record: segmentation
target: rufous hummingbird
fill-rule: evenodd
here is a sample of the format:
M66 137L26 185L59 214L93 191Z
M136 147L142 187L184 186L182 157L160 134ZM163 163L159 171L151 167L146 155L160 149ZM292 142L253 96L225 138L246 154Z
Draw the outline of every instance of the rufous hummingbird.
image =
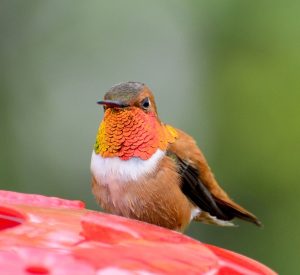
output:
M224 226L233 225L230 221L234 218L239 218L260 225L259 220L251 213L231 200L225 192L218 184L204 156L193 138L184 132L160 121L153 94L145 84L138 82L128 82L115 85L106 93L103 100L96 102L104 107L104 117L99 127L91 160L92 186L92 191L101 207L110 213L146 222L182 232L192 220Z

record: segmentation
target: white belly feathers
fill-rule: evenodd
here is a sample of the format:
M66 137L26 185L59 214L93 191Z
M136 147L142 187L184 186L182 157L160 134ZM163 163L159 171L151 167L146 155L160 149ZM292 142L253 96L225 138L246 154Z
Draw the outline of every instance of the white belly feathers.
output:
M93 151L92 155L91 164L91 171L98 183L105 184L109 184L109 182L113 180L122 183L122 182L135 181L146 174L149 174L154 171L156 167L159 162L164 156L165 152L159 149L148 159L146 161L136 157L134 157L128 160L123 160L117 157L107 157L105 158L98 154Z

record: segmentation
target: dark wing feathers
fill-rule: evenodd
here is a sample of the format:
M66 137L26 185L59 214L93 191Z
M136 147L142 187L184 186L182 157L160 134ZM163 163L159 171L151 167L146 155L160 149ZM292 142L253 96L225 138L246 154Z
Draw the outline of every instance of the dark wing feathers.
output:
M226 193L218 184L204 156L193 138L179 129L176 129L178 136L175 142L170 144L168 151L168 155L176 162L181 178L181 187L182 191L190 200L192 202L205 212L222 220L230 220L236 217L253 223L260 226L259 220L250 212L230 199Z
M202 210L207 212L216 217L227 221L227 218L222 211L218 206L215 200L212 195L206 187L201 181L199 177L199 173L198 170L189 165L181 159L177 157L178 159L177 163L179 164L179 172L181 176L181 189L184 194L196 205Z
M216 197L208 188L202 181L199 169L195 168L186 161L182 160L177 154L169 150L166 154L170 157L176 162L181 179L181 189L184 194L197 206L202 210L219 219L226 221L231 220L236 217L253 223L259 226L261 225L260 221L253 215L239 206L231 200L227 202L226 200Z

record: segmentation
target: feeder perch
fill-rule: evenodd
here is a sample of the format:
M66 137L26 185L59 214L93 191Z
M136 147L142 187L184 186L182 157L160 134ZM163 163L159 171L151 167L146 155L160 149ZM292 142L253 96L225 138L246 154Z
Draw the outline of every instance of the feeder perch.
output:
M271 275L277 274L267 267L254 260L230 251L210 245L204 244L182 234L156 226L141 222L85 209L84 203L80 201L73 201L39 195L25 194L7 191L0 191L0 274L23 275L41 274L62 275L68 274L77 275L121 275L138 274L142 275L159 274L204 274L208 275L217 274L246 274L253 275L258 274Z

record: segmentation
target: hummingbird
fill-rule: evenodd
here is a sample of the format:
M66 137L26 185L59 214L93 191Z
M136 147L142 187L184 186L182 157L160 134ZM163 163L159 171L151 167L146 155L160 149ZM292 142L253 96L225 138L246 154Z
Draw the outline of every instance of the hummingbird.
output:
M237 218L260 225L260 221L251 213L233 201L219 185L214 176L203 154L192 137L181 130L164 123L159 118L153 93L145 84L138 82L125 82L113 86L98 103L103 106L104 116L99 127L91 159L92 191L97 201L102 208L109 213L146 222L177 231L183 231L189 224L193 220L209 224L224 226L233 226L232 219Z

